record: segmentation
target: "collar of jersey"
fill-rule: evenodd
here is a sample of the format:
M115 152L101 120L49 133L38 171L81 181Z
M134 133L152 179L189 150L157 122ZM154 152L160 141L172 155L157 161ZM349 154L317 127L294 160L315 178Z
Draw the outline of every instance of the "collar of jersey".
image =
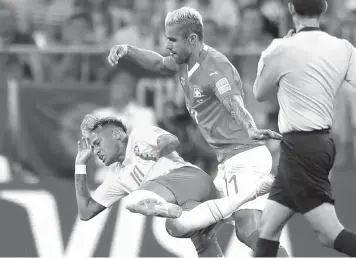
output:
M199 57L198 62L196 62L194 66L189 70L188 71L188 67L187 65L188 78L192 76L195 71L199 68L200 64L204 59L207 53L208 47L208 46L204 44L204 46L202 52Z
M298 32L308 31L321 31L320 27L304 27L297 32L300 33Z

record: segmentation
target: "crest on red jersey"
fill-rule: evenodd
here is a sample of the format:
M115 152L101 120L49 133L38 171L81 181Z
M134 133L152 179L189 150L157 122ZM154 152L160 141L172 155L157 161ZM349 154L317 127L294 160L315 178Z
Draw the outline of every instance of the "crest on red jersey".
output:
M200 98L204 96L203 93L202 89L198 87L194 87L193 90L193 97L196 98Z

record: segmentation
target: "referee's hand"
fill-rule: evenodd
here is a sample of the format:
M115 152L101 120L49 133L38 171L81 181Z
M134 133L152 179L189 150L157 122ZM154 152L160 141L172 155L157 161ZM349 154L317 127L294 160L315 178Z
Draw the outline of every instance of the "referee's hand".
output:
M255 128L257 129L253 129L248 132L250 138L254 140L269 140L271 139L280 140L282 139L282 135L269 129L259 129Z

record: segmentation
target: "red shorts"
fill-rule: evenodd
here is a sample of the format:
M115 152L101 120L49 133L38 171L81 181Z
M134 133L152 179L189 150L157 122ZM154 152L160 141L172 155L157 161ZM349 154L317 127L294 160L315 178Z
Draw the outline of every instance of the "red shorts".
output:
M189 210L193 208L198 204L209 200L218 198L217 191L212 178L206 173L202 170L194 167L187 166L175 169L168 173L153 180L151 180L164 186L172 192L176 198L177 204L181 206L184 210Z

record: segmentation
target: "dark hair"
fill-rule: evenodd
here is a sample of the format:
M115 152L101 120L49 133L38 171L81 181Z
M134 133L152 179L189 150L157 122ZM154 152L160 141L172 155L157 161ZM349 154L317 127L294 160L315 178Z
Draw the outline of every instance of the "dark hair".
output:
M294 5L295 10L298 15L306 17L316 17L322 15L326 7L325 0L292 0L292 4Z
M103 127L109 125L113 125L120 128L126 133L127 133L127 129L126 127L121 120L114 117L103 117L105 118L100 118L97 120L95 122L92 129L90 130L92 131L100 127Z

